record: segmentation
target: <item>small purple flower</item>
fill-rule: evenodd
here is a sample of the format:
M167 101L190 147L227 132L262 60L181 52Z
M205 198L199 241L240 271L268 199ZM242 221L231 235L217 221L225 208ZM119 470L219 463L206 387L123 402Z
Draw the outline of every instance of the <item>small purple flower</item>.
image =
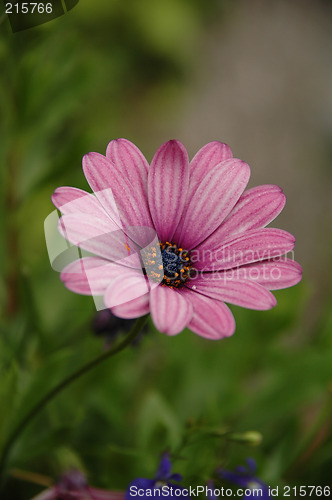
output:
M238 467L233 471L229 471L224 469L218 470L221 479L225 480L243 489L256 490L258 489L262 491L261 495L258 497L264 500L269 498L269 489L268 485L259 479L255 476L256 470L256 464L253 458L248 458L246 461L247 465ZM244 497L252 496L249 492L244 494Z
M207 483L207 487L206 498L209 500L217 500L218 498L215 493L215 486L213 481L211 480L210 479Z
M128 332L132 327L135 321L136 320L130 319L123 319L116 316L108 309L104 309L97 312L93 319L92 324L92 328L94 333L99 336L105 336L111 340L114 338L122 331Z
M90 487L87 482L86 478L80 471L73 469L62 476L56 484L41 493L32 500L124 500L124 492L114 492Z
M128 487L125 500L130 500L135 496L139 495L140 499L150 498L154 496L158 498L161 497L176 498L180 499L185 498L191 498L187 495L183 495L178 491L176 495L174 490L179 490L184 491L183 487L172 482L175 481L180 482L182 479L182 475L175 473L171 474L171 462L168 453L164 453L161 459L160 464L154 479L138 478L132 481ZM153 490L162 490L157 492Z
M135 323L135 319L125 319L115 316L108 308L97 312L93 319L92 324L91 324L93 333L97 336L105 339L105 344L104 348L107 349L111 347L116 340L130 331ZM132 341L131 346L134 347L138 347L146 334L148 333L148 327L145 325L138 336Z
M132 327L135 321L136 320L130 319L123 319L116 316L108 309L104 309L97 312L93 319L91 324L93 333L97 336L105 339L105 344L104 348L107 349L117 340L122 333L127 333Z

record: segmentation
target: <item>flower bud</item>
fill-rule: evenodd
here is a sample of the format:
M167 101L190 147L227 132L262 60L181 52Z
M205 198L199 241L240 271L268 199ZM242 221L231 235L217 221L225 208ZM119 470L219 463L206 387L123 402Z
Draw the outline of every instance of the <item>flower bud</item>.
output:
M238 442L245 445L250 446L257 446L261 444L263 438L262 434L256 431L247 431L243 433L234 433L228 434L227 438L231 441Z

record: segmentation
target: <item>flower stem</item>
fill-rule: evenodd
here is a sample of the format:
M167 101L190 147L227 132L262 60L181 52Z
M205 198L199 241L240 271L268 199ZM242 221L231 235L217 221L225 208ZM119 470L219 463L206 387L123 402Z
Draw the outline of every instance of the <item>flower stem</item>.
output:
M3 448L0 463L0 478L1 478L6 465L7 460L13 445L33 418L59 393L73 382L100 364L107 359L120 352L128 346L140 332L147 320L148 315L137 319L131 331L124 340L108 350L77 370L59 383L38 402L22 420L17 426L9 437Z
M26 481L31 483L49 488L53 485L53 480L49 477L41 474L23 470L21 469L16 469L16 468L9 471L9 475L14 478L22 481Z

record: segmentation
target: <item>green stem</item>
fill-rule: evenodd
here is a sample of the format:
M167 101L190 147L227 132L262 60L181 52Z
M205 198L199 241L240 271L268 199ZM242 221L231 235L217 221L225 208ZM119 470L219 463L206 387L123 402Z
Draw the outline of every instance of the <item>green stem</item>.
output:
M314 422L299 444L295 449L293 455L290 456L289 462L285 471L285 475L286 479L292 477L298 467L302 469L307 458L306 455L310 450L310 447L314 442L321 429L331 420L332 406L332 399L330 394L328 393L326 401Z
M147 320L148 316L147 315L138 319L137 319L131 331L124 340L112 348L97 357L90 362L80 368L62 381L43 397L30 411L17 426L9 437L3 449L0 464L0 478L1 478L10 452L15 442L30 422L53 398L74 381L100 364L107 359L125 349L134 339L140 332Z

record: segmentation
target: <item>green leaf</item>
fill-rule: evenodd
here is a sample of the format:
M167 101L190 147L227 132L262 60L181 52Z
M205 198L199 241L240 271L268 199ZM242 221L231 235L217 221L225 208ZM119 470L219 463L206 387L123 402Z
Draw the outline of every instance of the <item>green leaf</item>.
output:
M164 448L177 446L180 442L182 427L178 420L177 416L173 410L161 395L153 391L148 393L143 401L140 413L138 417L138 429L139 427L138 438L139 444L143 447L147 448L151 446L155 447L156 442L160 451Z
M47 360L32 374L22 373L22 379L28 377L28 381L24 380L24 387L21 391L21 397L15 415L12 419L15 424L16 424L29 413L29 412L42 398L49 391L67 374L68 360L71 355L71 351L68 349L63 349L55 354Z
M0 406L1 410L0 415L0 450L8 436L9 430L11 426L12 420L12 415L16 405L17 396L18 374L17 365L13 362L8 370L1 376L0 395Z

